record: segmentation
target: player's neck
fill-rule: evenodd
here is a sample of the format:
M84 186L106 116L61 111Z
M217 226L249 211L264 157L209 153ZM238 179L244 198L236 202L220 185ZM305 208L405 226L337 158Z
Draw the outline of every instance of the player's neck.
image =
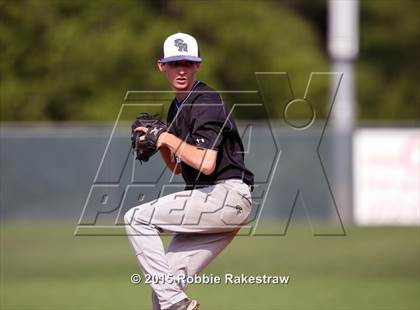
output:
M175 96L178 102L180 102L186 98L189 94L189 93L194 86L196 84L197 80L194 80L188 87L186 90L178 91L176 91Z

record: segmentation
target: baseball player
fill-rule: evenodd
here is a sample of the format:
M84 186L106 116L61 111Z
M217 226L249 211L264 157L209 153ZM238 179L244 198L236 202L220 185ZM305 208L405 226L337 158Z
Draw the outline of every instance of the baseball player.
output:
M152 148L152 153L158 150L167 166L175 174L181 173L186 185L185 190L159 198L153 201L131 208L124 217L128 236L143 273L151 279L153 309L188 310L198 309L199 302L186 296L186 277L193 276L203 270L231 241L250 215L252 206L251 193L253 186L253 174L244 165L244 148L234 120L228 113L221 97L217 92L196 78L201 62L197 41L190 35L183 33L177 33L165 39L162 58L157 62L159 70L165 74L175 95L168 112L167 121L168 126L158 120L150 120L150 116L139 116L133 125L133 145L139 159L147 160L149 156L145 150ZM166 252L159 235L162 232L173 232L174 236Z

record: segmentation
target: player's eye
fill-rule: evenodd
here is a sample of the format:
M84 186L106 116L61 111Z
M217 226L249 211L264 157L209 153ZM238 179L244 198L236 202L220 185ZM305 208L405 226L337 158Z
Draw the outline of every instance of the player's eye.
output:
M189 68L193 66L193 62L191 61L176 61L174 62L170 62L171 66L176 67L181 67L179 66L187 67Z

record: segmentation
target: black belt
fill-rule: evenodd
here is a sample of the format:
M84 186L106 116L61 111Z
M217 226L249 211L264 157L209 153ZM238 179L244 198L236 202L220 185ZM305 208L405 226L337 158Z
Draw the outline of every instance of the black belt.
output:
M211 184L208 184L204 185L200 184L190 185L185 185L187 186L183 189L185 190L191 190L204 188L210 186L217 184L215 183ZM244 181L243 182L249 186L250 190L250 192L253 192L254 188L254 185L251 185ZM220 181L224 181L222 180L217 180Z

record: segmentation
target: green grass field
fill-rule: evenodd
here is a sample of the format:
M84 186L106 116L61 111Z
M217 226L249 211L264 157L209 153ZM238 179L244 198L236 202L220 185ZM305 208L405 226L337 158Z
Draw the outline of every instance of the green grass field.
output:
M290 275L289 285L193 285L188 289L189 295L200 300L203 309L394 309L420 309L419 248L419 228L348 228L345 237L313 237L306 225L292 223L287 236L259 237L237 237L229 247L206 269L205 273L224 276L225 273L263 275ZM1 235L1 309L150 309L150 289L146 284L135 285L130 283L130 274L140 272L126 237L73 237L74 223L50 223L44 225L24 223L18 224L2 223Z

